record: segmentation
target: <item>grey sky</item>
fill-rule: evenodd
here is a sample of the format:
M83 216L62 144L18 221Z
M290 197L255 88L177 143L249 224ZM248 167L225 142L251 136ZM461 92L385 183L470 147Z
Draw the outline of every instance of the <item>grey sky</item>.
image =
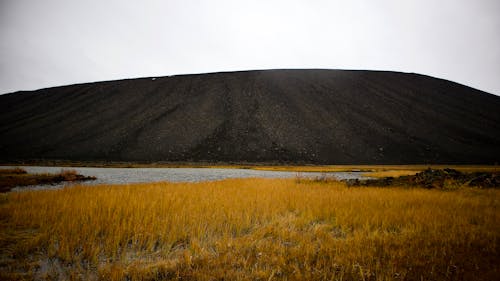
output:
M340 1L302 0L264 1L206 0L150 1L56 0L0 0L0 93L85 82L138 77L237 70L284 68L376 69L422 73L454 81L492 93L500 95L500 0L350 0Z

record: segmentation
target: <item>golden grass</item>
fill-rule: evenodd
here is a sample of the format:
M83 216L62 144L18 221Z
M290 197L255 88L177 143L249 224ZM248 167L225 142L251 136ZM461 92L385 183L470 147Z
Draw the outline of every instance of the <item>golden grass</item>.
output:
M500 172L500 166L496 165L448 165L434 164L426 165L422 164L410 165L292 165L253 163L242 164L198 162L191 163L187 162L174 162L170 163L158 162L146 163L124 162L85 162L73 161L53 160L55 161L28 162L22 165L49 166L72 167L80 167L137 168L211 168L234 169L246 169L276 171L307 172L349 172L353 171L370 172L395 171L403 170L410 171L422 171L428 168L437 169L451 168L463 172ZM22 164L16 163L0 163L0 166L16 166Z
M388 171L384 171L372 172L364 173L361 175L368 177L382 178L385 177L397 177L410 175L414 175L421 171L417 170L386 170Z
M340 182L297 181L292 179L232 179L222 181L198 183L164 183L111 186L75 187L62 189L8 193L0 195L0 279L125 280L414 280L493 280L499 276L500 252L500 191L463 189L448 192L413 188L348 188Z
M35 174L28 174L25 169L17 168L12 169L0 169L0 192L6 192L10 191L13 187L20 186L37 185L50 184L62 182L66 181L68 182L77 181L92 180L97 178L90 176L84 176L79 174L74 170L62 170L58 173L54 174L47 173Z
M27 174L27 171L23 169L19 168L8 168L6 169L0 168L0 175L16 175Z

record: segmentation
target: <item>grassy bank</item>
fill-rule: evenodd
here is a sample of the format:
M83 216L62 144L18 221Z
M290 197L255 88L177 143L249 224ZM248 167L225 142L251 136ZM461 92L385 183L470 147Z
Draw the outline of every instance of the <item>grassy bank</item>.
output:
M481 190L464 188L453 191L428 190L419 188L347 188L343 183L285 179L235 179L214 182L194 183L168 183L64 188L60 190L30 191L0 195L0 244L1 250L0 279L127 280L293 280L493 280L499 276L500 252L500 189Z
M20 186L51 184L63 182L69 182L91 180L95 179L95 177L92 177L80 175L74 170L61 170L61 172L54 174L45 173L41 174L28 174L25 170L20 168L6 169L0 169L0 192L6 192L10 191L13 187Z
M446 165L442 164L388 165L310 165L275 163L234 163L192 162L154 162L150 163L132 162L112 162L78 161L56 160L34 160L30 161L6 163L0 163L0 166L45 166L68 167L88 167L111 168L213 168L236 169L247 169L277 171L306 172L365 172L366 176L375 177L397 176L414 174L427 168L438 169L450 168L465 172L500 172L500 166L496 165Z
M387 187L396 186L419 187L445 189L458 189L466 187L481 188L500 188L500 172L461 172L457 170L448 168L440 170L430 168L417 173L408 173L411 171L400 171L400 173L386 173L382 172L378 173L375 179L351 179L346 181L348 186L374 186ZM384 174L384 177L379 176Z

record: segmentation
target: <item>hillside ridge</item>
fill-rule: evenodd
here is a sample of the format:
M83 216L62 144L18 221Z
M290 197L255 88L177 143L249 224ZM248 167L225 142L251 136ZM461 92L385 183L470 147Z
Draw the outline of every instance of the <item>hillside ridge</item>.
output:
M383 71L310 69L289 69L224 72L129 79L78 84L0 95L0 160L47 159L111 161L230 162L340 164L422 164L428 163L491 164L500 162L500 97L449 81L419 74Z

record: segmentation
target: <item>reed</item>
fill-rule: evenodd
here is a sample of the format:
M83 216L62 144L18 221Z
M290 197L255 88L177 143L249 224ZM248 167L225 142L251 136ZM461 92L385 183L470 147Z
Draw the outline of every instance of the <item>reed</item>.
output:
M397 177L417 174L421 170L388 170L384 171L372 172L363 173L362 175L366 177L382 178L387 177Z
M55 190L16 192L0 195L0 279L126 280L400 280L493 280L499 276L500 252L500 191L464 189L452 191L429 190L417 188L347 188L343 183L332 181L297 181L293 179L231 179L222 181L195 183L164 183L109 186L80 186Z
M53 174L48 173L34 174L28 174L25 169L17 168L11 169L0 169L0 193L9 191L13 188L18 186L41 185L53 184L63 182L70 182L81 181L94 180L97 178L90 176L84 176L79 174L74 170L66 170L62 169L59 173Z

